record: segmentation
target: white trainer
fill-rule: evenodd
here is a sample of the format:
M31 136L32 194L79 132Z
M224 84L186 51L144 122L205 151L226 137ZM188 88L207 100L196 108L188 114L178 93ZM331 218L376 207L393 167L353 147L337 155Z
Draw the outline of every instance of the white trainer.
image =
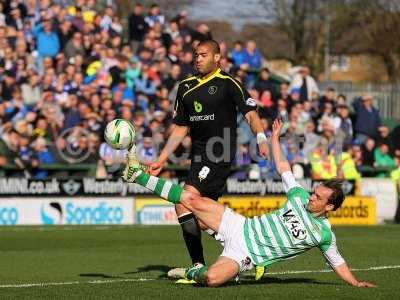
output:
M174 268L168 271L167 276L168 278L175 279L186 279L185 273L187 269L188 268L184 268L178 267L176 268Z

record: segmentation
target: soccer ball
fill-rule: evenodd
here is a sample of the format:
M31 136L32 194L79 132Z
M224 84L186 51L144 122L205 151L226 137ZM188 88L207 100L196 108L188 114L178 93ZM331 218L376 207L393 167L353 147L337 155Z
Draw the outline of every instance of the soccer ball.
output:
M115 119L108 123L104 133L104 137L107 143L113 148L118 150L127 149L131 148L134 143L135 137L135 131L134 127L130 122L123 119Z

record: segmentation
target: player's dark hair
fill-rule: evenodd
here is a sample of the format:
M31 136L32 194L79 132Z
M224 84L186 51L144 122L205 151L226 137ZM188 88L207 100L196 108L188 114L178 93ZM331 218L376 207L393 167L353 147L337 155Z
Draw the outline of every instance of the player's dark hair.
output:
M215 54L220 54L220 48L218 42L212 39L206 39L208 40L201 41L198 45L198 46L202 46L206 45L210 47L214 55Z
M333 211L337 210L342 204L344 200L345 197L342 188L343 181L342 180L332 179L334 180L329 180L323 183L322 185L332 190L332 194L330 196L328 200L328 204L332 204L334 207Z

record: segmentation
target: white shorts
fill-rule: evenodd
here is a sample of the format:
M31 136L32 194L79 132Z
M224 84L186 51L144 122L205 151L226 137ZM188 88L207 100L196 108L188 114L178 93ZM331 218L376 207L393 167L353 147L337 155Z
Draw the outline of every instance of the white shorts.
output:
M222 238L224 242L224 248L221 256L227 257L233 260L238 263L241 272L247 271L252 269L253 265L249 255L244 237L244 229L245 217L241 215L236 213L226 206L221 222L218 233Z

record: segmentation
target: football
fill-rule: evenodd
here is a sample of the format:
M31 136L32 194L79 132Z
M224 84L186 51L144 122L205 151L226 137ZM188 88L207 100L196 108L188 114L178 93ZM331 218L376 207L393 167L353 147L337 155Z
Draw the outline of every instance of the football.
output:
M130 122L123 119L115 119L108 123L105 130L104 135L105 141L113 148L119 150L125 149L129 149L133 145L135 137L135 131L134 127Z

